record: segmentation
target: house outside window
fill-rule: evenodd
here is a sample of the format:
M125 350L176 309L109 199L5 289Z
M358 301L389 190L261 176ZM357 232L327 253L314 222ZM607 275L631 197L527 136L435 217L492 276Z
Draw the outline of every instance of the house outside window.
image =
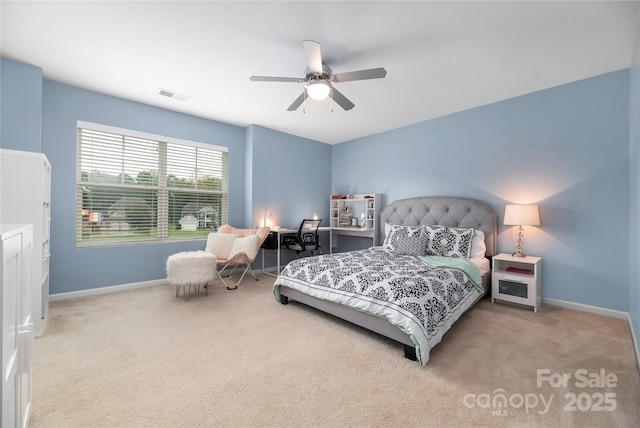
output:
M76 246L98 246L145 242L196 239L204 238L222 224L227 223L228 191L228 148L149 134L80 121L78 127L77 188L76 195Z

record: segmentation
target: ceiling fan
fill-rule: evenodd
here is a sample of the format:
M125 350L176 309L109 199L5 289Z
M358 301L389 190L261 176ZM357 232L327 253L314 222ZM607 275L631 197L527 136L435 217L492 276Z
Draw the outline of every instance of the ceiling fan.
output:
M377 68L343 73L333 74L329 66L323 64L319 43L312 40L304 40L303 45L310 65L306 68L304 78L259 76L251 76L250 81L304 83L304 92L288 107L287 111L294 111L309 97L320 100L329 97L345 110L351 110L355 105L331 84L351 81L384 78L387 71L383 68Z

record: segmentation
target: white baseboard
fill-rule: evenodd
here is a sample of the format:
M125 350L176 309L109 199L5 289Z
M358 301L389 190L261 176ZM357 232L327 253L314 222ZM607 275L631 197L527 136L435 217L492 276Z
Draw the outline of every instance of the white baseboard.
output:
M628 319L628 312L614 310L593 306L577 303L562 300L546 298L542 298L542 303L574 310L596 314L615 318L620 319Z
M638 371L640 374L640 345L639 338L636 334L635 329L634 331L633 325L630 314L629 313L627 317L630 328L636 357Z
M133 283L103 287L72 292L51 294L49 297L49 301L54 301L72 299L116 292L166 284L168 283L166 279L159 279L155 280Z
M71 292L51 294L49 297L49 301L54 301L72 299L97 295L104 294L147 287L159 285L165 285L169 283L166 278L162 279L141 282L110 286ZM264 273L276 272L278 267L272 267L270 268L265 268ZM262 273L262 269L254 269L254 273L258 274Z

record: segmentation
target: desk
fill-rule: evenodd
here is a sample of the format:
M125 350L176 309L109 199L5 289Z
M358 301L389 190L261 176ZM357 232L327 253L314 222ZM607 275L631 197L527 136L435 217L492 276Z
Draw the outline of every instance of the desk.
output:
M318 232L329 232L329 252L332 253L333 247L334 235L346 235L366 237L370 237L374 240L374 229L368 229L340 228L336 227L319 227ZM277 273L280 273L281 259L281 244L283 235L294 234L298 233L298 228L279 228L277 229L271 229L270 234L276 235L275 244L275 248L271 246L263 246L262 251L262 273L275 277L278 276L264 271L264 249L273 249L277 250Z
M372 245L375 245L375 230L370 228L366 229L346 227L331 227L331 250L335 241L337 247L337 235L345 235L372 238Z
M277 249L277 273L281 272L280 271L281 261L281 248L282 236L290 234L296 234L299 228L280 228L276 229L271 229L270 233L276 235L276 248L266 248L269 249ZM262 248L262 273L275 277L278 276L264 271L264 252L265 248ZM318 230L320 232L326 231L331 232L332 228L330 227L319 227ZM330 235L330 248L332 243L331 234Z

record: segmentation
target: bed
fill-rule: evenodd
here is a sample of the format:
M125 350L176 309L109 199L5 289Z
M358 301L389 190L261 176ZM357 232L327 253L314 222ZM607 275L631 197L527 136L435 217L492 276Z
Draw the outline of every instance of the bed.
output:
M345 320L403 344L405 357L427 364L431 350L458 319L491 289L489 258L496 253L497 231L497 215L488 205L474 199L454 197L420 197L394 201L380 212L377 241L382 244L365 249L297 259L287 264L274 283L274 295L281 304L296 301Z

